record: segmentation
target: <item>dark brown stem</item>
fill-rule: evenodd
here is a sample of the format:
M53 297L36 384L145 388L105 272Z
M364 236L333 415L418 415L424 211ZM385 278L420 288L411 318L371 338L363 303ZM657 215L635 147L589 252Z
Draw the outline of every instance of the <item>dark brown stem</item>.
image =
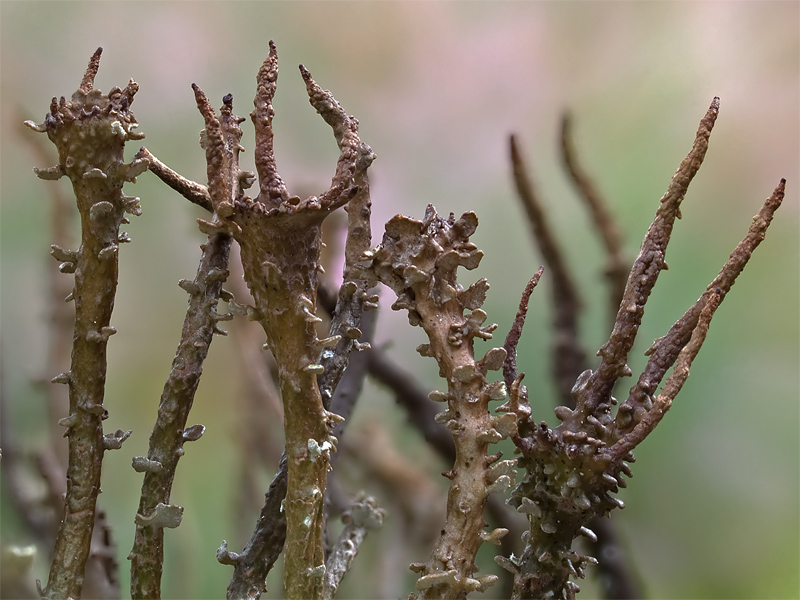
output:
M715 98L700 123L693 147L674 175L657 211L656 216L644 239L638 256L629 274L622 302L609 340L597 352L602 359L601 364L586 382L586 389L591 390L585 397L585 401L576 408L584 415L593 414L599 405L609 403L613 386L620 377L630 376L630 369L627 364L627 358L635 340L644 311L644 306L661 272L666 267L665 255L675 219L679 216L681 203L694 176L700 168L706 153L710 135L719 111L719 99Z
M541 266L529 281L523 292L515 318L504 343L504 348L506 351L506 359L503 366L504 379L507 389L511 389L518 376L516 360L517 352L517 346L520 339L526 318L530 296L541 278L544 268Z
M637 424L638 420L648 409L653 394L666 372L675 362L696 329L699 318L709 299L714 295L719 295L720 304L746 265L754 251L764 239L767 229L784 198L786 182L783 178L779 184L754 218L746 236L737 246L726 263L695 304L672 326L667 334L657 340L646 353L650 356L649 360L637 382L631 389L628 399L621 405L616 418L616 427L619 435L625 435Z
M629 261L624 258L622 238L617 224L613 218L606 202L589 176L582 167L575 152L572 134L572 119L566 111L562 116L561 139L562 158L564 165L579 193L580 197L584 200L595 225L595 229L600 235L606 249L608 262L605 271L608 282L610 316L612 320L616 315L622 299L629 270Z
M548 271L548 280L552 282L552 296L554 337L552 359L552 370L560 403L571 402L571 391L576 375L584 369L586 353L580 341L578 329L578 316L582 306L576 284L545 214L543 206L535 191L515 136L510 137L510 151L514 179L519 197L525 209L535 242L538 246Z

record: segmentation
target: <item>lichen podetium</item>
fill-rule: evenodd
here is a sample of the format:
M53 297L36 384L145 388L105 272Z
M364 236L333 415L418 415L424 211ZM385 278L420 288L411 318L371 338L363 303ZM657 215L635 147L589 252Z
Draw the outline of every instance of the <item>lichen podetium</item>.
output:
M55 543L53 563L44 595L48 598L80 598L95 518L95 506L100 487L102 461L105 450L119 447L131 432L103 433L102 421L109 415L103 405L106 370L106 349L109 336L116 332L110 324L117 284L119 243L129 241L128 235L120 232L120 225L128 222L125 213L140 215L139 198L125 196L121 188L147 169L148 162L139 158L128 165L122 161L125 142L144 138L143 134L134 130L138 124L129 109L139 85L132 80L124 89L113 87L107 95L93 87L102 49L97 49L79 87L70 100L53 98L49 112L41 125L25 122L34 130L46 133L58 149L59 162L55 167L35 171L42 179L57 179L66 175L71 181L81 219L81 246L76 252L53 245L51 254L60 262L61 272L76 274L74 289L69 297L75 304L75 322L70 370L55 377L53 381L69 385L69 416L60 420L70 441L64 514Z
M341 153L330 189L320 196L304 199L290 195L276 169L273 151L272 104L278 73L277 53L274 44L270 43L270 54L257 74L257 89L252 116L256 134L255 160L260 192L255 199L235 196L223 175L224 144L216 116L203 92L194 85L198 108L205 118L205 143L210 191L215 219L201 222L201 229L207 233L226 231L240 244L244 276L255 303L249 311L250 318L259 322L267 335L267 345L275 358L284 409L288 476L286 496L282 504L286 519L284 595L288 598L321 598L325 573L323 543L323 503L331 453L337 443L331 429L340 418L325 408L316 377L324 370L319 358L323 348L337 342L338 338L318 339L316 308L320 262L322 221L334 210L346 204L360 191L355 182L358 161L373 153L358 140L356 120L347 116L331 94L318 86L304 67L300 67L312 105L334 129ZM238 560L228 553L229 563Z

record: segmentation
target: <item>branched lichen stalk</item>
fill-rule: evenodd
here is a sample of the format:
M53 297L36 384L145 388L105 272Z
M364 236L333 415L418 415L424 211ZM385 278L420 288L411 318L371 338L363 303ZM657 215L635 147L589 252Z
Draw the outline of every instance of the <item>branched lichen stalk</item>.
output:
M623 476L633 476L628 463L634 460L631 450L655 428L685 382L691 364L705 338L712 315L760 241L783 197L783 180L756 217L749 232L702 297L649 352L653 355L639 383L614 417L610 408L617 402L608 395L618 376L629 374L625 361L639 326L646 301L661 270L665 267L664 255L681 199L702 158L718 107L716 98L701 124L694 147L677 172L648 231L630 275L624 298L610 340L599 353L603 359L597 373L582 372L572 391L576 409L560 406L554 411L563 424L551 430L544 421L536 425L520 410L519 432L526 431L525 437L513 438L522 454L518 464L527 471L523 480L512 493L511 504L528 517L531 526L526 535L527 546L521 557L503 558L497 561L516 576L514 598L573 598L580 587L570 579L584 577L586 565L598 562L595 558L578 554L572 548L573 539L580 535L597 542L597 534L587 527L591 520L625 504L613 495L627 485ZM667 369L675 366L661 394L652 396Z
M490 492L506 490L513 482L512 460L497 462L499 455L488 456L489 443L496 443L513 432L514 416L492 417L488 410L489 401L505 397L505 385L501 382L488 384L486 377L488 371L501 369L507 353L501 348L491 349L481 361L474 358L474 338L489 339L496 325L483 326L487 314L480 309L490 285L482 278L465 290L455 279L459 265L471 270L478 266L483 253L469 239L477 226L477 216L469 212L458 218L443 219L430 204L422 222L399 215L388 221L383 240L374 255L373 269L378 280L394 290L398 298L391 308L408 310L409 323L423 327L429 341L417 349L420 354L435 358L447 383L447 392L433 391L430 399L446 403L447 409L436 418L452 432L457 452L453 468L444 475L451 480L445 524L428 561L410 565L420 576L416 584L422 598L464 598L471 591L483 591L496 581L496 576L475 577L477 552L484 540L498 544L506 529L485 532L484 510Z
M275 359L285 416L287 487L282 505L286 520L284 596L288 598L320 598L325 567L322 539L324 495L331 454L336 442L330 432L338 418L326 410L316 378L325 369L320 363L320 353L336 340L317 338L316 298L322 241L320 228L325 217L360 193L354 179L361 148L355 119L338 119L331 113L344 114L330 93L318 87L306 69L300 67L312 105L331 123L340 146L340 156L330 189L319 197L312 196L304 200L291 195L277 172L273 149L272 104L278 73L277 51L270 42L270 52L257 76L257 90L251 115L256 131L255 155L260 191L255 199L214 192L228 188L232 184L220 174L225 172L224 144L217 119L204 94L194 85L197 106L204 118L210 194L215 214L212 222L202 222L203 230L231 233L240 245L245 279L254 301L248 315L263 326L269 348ZM221 561L236 565L242 559L222 548L218 554ZM245 595L259 595L263 582L252 582Z
M629 274L626 286L610 338L597 352L602 360L596 372L592 373L586 387L590 392L585 402L577 408L585 414L591 414L601 404L609 403L613 386L620 377L630 376L631 372L627 364L627 357L634 343L644 312L644 306L662 270L666 268L665 254L675 219L680 217L680 206L691 182L703 162L708 146L709 138L719 111L719 98L715 97L699 125L692 149L679 166L660 202L656 215L643 241L638 255Z
M339 291L336 309L328 337L318 340L323 348L318 362L322 369L316 378L325 411L329 410L332 397L348 363L351 351L367 348L369 344L359 342L362 310L374 306L375 298L367 293L370 285L360 261L371 242L369 184L367 170L375 156L370 147L360 141L357 135L357 120L347 114L330 93L320 89L305 68L301 68L301 73L306 83L310 103L331 126L345 160L340 159L332 187L353 170L352 177L355 191L345 207L348 214L348 235L346 243L344 281ZM219 554L221 560L233 562L234 574L226 592L229 598L260 595L265 589L265 579L283 549L286 536L286 514L282 509L288 483L288 462L284 451L278 470L267 492L257 525L245 548L233 561L226 549ZM281 198L285 191L277 173L273 173L274 159L267 152L261 169L262 177L273 183L265 189ZM256 124L264 139L256 146L272 149L271 128ZM261 120L271 119L271 105L257 101L256 105L261 111ZM268 70L263 74L267 81L272 81ZM271 84L263 89L275 91Z
M228 275L227 265L232 238L225 232L211 234L202 248L202 256L194 281L182 280L179 284L190 296L180 341L170 374L164 387L147 457L135 457L133 463L134 469L145 473L136 521L136 531L131 555L131 598L160 598L162 581L164 528L177 526L182 509L170 503L170 495L178 461L184 453L184 442L198 440L205 428L201 425L186 426L207 354L215 333L224 333L218 326L218 322L232 318L232 314L219 314L216 309L218 301L224 294L222 286ZM238 124L244 120L232 114L232 99L230 95L225 97L221 113L219 133L225 142L222 146L206 143L206 150L211 156L209 162L216 164L216 154L221 152L224 168L219 170L219 175L233 183L214 186L207 194L209 198L216 194L217 202L230 201L234 194L241 194L238 160L242 131ZM201 187L190 181L179 189L190 199L200 195ZM169 176L171 172L159 162L159 177ZM186 181L172 176L171 181Z
M75 273L75 286L70 298L75 302L75 322L70 370L55 377L53 381L69 385L69 415L60 421L70 439L64 516L55 543L53 562L44 595L49 598L80 598L95 518L96 499L99 491L103 455L106 449L118 448L131 432L103 433L102 422L108 415L103 403L106 369L106 350L108 338L116 331L110 325L117 283L119 243L129 240L120 230L120 224L128 222L125 213L140 214L138 199L122 194L123 183L132 181L147 168L147 160L136 160L130 164L123 163L124 144L129 140L140 140L144 135L133 130L137 124L129 108L138 87L132 79L124 89L113 88L106 96L93 87L101 52L100 48L92 57L79 87L70 100L53 98L49 112L41 125L26 123L36 131L45 132L58 149L59 163L52 168L35 171L42 179L70 178L81 219L81 247L75 251L53 245L52 254L59 262L61 272Z
M654 392L669 368L675 361L695 330L702 311L711 297L718 294L721 303L746 265L755 250L765 237L767 229L784 198L786 181L782 179L760 210L754 217L747 234L730 255L729 259L701 296L670 329L667 334L655 341L646 353L650 357L636 384L631 389L628 399L621 405L614 421L618 436L623 436L636 426L639 420L648 409Z
M552 273L553 336L554 340L553 363L553 376L556 383L559 403L574 409L572 390L576 377L588 367L586 353L579 336L578 319L582 307L578 301L574 279L545 217L545 211L538 198L514 135L511 139L511 162L518 193L528 214L536 242ZM568 172L585 202L597 230L602 237L608 256L607 277L612 318L616 316L625 287L628 273L628 266L622 255L621 240L616 226L601 196L577 161L570 134L570 119L565 115L562 121L561 139L563 160ZM611 521L598 517L591 521L591 527L598 533L593 549L597 552L617 556L614 561L606 560L598 567L606 598L639 598L642 594L633 571L633 561L620 547ZM523 293L523 300L505 346L510 355L504 367L504 377L508 388L524 391L518 383L515 389L516 365L509 361L515 354L516 339L524 319L523 305L528 301ZM606 544L614 545L606 553ZM525 429L526 418L520 428Z

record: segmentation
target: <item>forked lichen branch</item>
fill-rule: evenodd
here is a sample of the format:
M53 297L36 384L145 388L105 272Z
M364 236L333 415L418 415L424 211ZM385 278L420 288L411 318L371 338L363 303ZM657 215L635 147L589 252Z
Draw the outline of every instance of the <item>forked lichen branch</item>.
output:
M511 390L509 403L502 409L517 412L519 436L513 438L522 455L518 463L527 473L512 494L510 502L529 519L530 527L523 537L527 545L521 557L497 558L500 564L515 575L514 598L573 598L579 588L574 579L584 577L586 566L598 562L595 558L577 553L572 548L573 539L581 535L595 542L598 536L587 526L593 517L606 516L615 508L623 508L623 502L614 496L632 474L629 464L635 460L631 451L658 425L688 376L690 366L705 339L712 316L763 236L783 196L783 180L754 220L749 232L699 301L647 352L652 356L631 395L613 416L612 407L618 403L610 394L617 379L631 374L626 362L640 325L646 302L661 270L666 266L665 255L673 225L690 182L702 162L720 103L716 97L699 127L694 146L674 176L642 244L641 249L629 275L621 305L609 341L598 351L601 361L598 371L585 371L578 378L572 390L574 408L559 405L554 412L562 424L552 429L543 421L535 423L518 387ZM655 392L667 370L675 365L660 395Z
M285 569L284 594L289 598L316 598L322 595L325 567L322 541L324 497L331 453L337 442L331 434L333 425L341 419L327 410L316 378L326 370L320 362L322 351L343 338L337 334L320 339L317 334L316 303L322 241L320 228L325 217L362 193L362 210L368 209L368 197L356 182L357 175L366 184L365 172L373 153L358 138L356 120L347 116L329 92L320 89L304 66L300 68L312 104L332 127L341 151L330 189L320 196L303 199L290 194L277 171L273 149L272 106L278 74L277 51L272 43L269 54L258 73L255 108L251 114L256 134L256 168L259 180L259 194L255 199L231 193L231 179L225 177L226 161L219 122L201 89L194 87L197 104L206 124L204 138L208 166L209 190L214 211L213 221L201 221L201 228L208 233L215 231L230 233L240 245L245 278L254 301L248 316L262 325L267 337L267 344L276 361L285 417L287 479L282 509L286 519ZM242 559L223 550L219 558L234 565ZM259 593L264 581L252 582L246 593ZM346 333L351 345L358 336L356 327L351 325ZM351 281L351 294L366 292Z

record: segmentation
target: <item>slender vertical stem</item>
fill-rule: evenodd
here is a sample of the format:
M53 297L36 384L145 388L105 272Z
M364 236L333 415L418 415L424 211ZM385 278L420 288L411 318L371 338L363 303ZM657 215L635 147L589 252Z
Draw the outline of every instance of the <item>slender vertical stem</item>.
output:
M118 448L131 432L104 435L102 421L109 415L103 405L107 361L106 352L108 338L116 332L110 324L117 284L119 243L128 239L120 234L120 225L127 220L123 213L140 214L138 199L124 196L122 186L147 168L147 160L136 160L128 166L122 162L125 141L142 138L142 134L132 131L137 123L128 109L139 86L132 80L124 90L113 88L107 96L92 87L102 53L99 48L92 57L79 88L70 100L53 98L50 111L42 125L26 123L36 131L45 132L59 150L59 165L36 172L44 179L56 179L65 174L71 181L81 219L81 247L75 252L54 245L52 254L62 262L60 271L75 273L75 286L71 297L75 304L75 321L70 370L57 376L53 381L69 385L69 415L58 422L67 428L69 448L64 516L56 538L53 562L44 595L49 598L80 598L95 519L96 502L99 491L103 456L106 449Z

